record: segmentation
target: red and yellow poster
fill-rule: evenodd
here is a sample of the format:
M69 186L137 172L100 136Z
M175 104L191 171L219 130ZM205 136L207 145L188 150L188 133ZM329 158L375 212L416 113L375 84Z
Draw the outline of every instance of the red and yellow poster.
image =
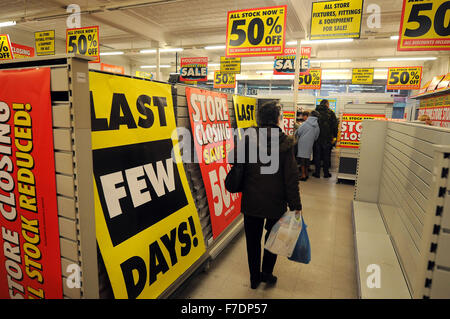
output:
M413 51L450 50L450 37L449 18L450 0L403 0L403 4L397 48L398 51Z
M14 43L11 43L14 56L15 59L22 58L30 58L35 56L35 51L33 47L31 47Z
M284 111L283 114L283 128L284 132L288 135L292 135L294 134L295 116L295 111Z
M227 160L227 153L234 148L234 143L230 120L226 94L208 91L195 88L186 87L186 96L188 103L191 126L196 151L206 191L208 201L213 234L213 238L217 238L226 227L239 215L241 206L241 195L229 193L225 188L224 182L227 174L231 168Z
M346 114L342 114L340 122L341 124L338 136L337 146L341 148L359 148L360 142L360 138L362 127L362 121L366 119L380 119L385 118L385 115L371 114Z
M192 58L182 58L180 63L181 67L180 74L180 81L203 81L201 82L207 81L208 70L208 57L194 57Z
M445 127L450 128L450 94L445 94L437 96L422 99L420 100L420 104L418 116L425 114L429 116L432 122L433 126Z
M226 42L226 57L232 57L278 55L282 55L284 50L286 34L286 17L287 5L277 6L260 8L246 9L228 12Z
M0 298L27 299L51 299L62 298L62 285L60 247L56 192L54 152L53 147L52 118L50 92L50 68L42 68L17 71L0 71L0 155L0 226L1 230L0 245Z

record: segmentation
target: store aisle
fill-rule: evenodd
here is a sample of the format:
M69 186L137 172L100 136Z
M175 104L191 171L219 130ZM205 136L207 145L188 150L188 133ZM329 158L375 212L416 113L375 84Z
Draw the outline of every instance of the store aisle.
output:
M301 182L300 187L304 216L310 238L312 250L311 264L306 265L293 262L284 257L279 257L273 274L279 278L277 284L272 287L268 287L263 283L255 290L250 289L244 231L242 231L219 256L216 260L212 261L210 269L192 278L186 288L175 298L223 298L228 299L251 298L357 298L356 272L352 231L351 204L353 196L354 185L336 184L335 173L331 179L317 179L312 177L306 182Z

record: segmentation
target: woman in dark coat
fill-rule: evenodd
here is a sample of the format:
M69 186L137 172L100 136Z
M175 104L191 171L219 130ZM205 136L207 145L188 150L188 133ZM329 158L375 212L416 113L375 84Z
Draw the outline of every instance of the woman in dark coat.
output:
M241 210L244 215L244 224L246 239L251 288L256 289L261 281L270 284L275 284L277 279L272 273L278 256L264 249L264 253L261 267L261 241L264 225L267 232L265 238L266 241L273 226L289 208L299 214L302 208L298 183L299 172L294 155L294 138L285 135L279 127L280 121L281 108L275 101L266 103L258 109L257 117L258 127L252 129L257 132L252 136L247 135L245 139L246 161L244 175ZM267 173L263 169L275 163L267 163L267 159L260 158L259 154L271 154L272 148L275 153L271 158L277 160L279 164L272 172ZM248 155L250 150L257 151L257 161L252 161ZM275 141L279 145L271 145L272 136L279 138Z

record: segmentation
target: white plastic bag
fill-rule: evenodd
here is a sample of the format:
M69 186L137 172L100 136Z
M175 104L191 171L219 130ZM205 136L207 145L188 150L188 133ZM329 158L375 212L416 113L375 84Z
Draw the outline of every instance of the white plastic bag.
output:
M287 211L281 218L273 227L265 244L265 249L266 249L275 254L288 257L291 257L296 244L298 238L302 228L302 219L300 214L297 219L294 211Z

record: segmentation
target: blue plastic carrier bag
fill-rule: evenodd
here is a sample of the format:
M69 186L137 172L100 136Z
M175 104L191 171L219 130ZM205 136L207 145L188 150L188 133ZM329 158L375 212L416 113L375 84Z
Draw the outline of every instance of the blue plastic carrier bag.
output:
M307 226L304 221L303 216L302 217L302 228L297 241L292 255L287 259L301 263L307 264L310 262L311 258L311 251L310 244L307 232Z

